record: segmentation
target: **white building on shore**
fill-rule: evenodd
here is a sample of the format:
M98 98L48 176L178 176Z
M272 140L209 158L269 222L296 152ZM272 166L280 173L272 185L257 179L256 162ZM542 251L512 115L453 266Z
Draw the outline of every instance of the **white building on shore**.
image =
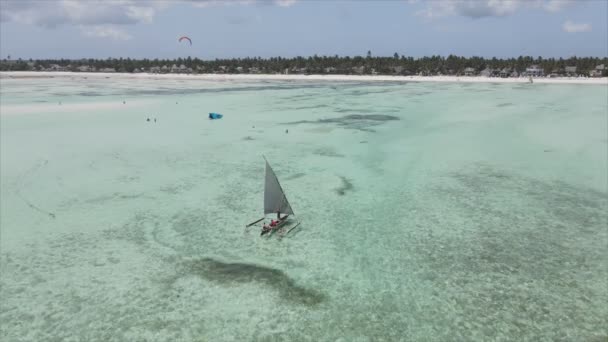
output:
M590 74L591 77L601 77L605 71L606 69L604 64L600 64L602 65L597 65L594 70L591 71Z
M476 71L475 69L471 67L468 67L464 69L464 75L467 76L474 76L476 75Z
M544 76L544 70L538 65L532 65L528 67L527 67L524 75L536 77L543 76Z
M578 76L577 69L577 67L575 66L566 66L565 68L565 72L568 77L571 77Z

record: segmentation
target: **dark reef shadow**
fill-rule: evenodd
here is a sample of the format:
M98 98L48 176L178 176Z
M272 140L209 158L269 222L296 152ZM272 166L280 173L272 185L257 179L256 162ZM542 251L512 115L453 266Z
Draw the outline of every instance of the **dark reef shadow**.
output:
M376 126L388 121L395 121L400 120L398 117L389 115L379 114L352 114L340 117L324 119L319 119L314 121L306 120L284 123L284 125L311 124L334 124L349 129L355 129L369 132L373 132L370 127Z
M335 190L337 194L341 196L345 195L347 191L352 191L354 187L352 183L346 178L342 176L340 176L340 177L342 181L342 185L336 189Z
M315 290L300 286L282 270L272 268L253 264L241 263L232 263L224 262L210 258L203 258L194 260L184 261L177 266L181 276L188 274L198 276L206 280L218 283L224 285L228 285L236 283L248 283L255 282L272 288L277 291L281 298L300 304L310 306L315 306L327 300L327 296Z
M326 157L341 158L345 157L346 156L342 154L337 152L332 148L330 147L322 147L324 148L319 148L315 150L312 152L313 154Z

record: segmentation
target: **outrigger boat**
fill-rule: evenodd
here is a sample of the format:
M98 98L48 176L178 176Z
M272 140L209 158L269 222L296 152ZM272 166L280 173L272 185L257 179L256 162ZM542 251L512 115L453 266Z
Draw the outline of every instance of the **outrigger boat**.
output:
M276 219L271 219L270 223L262 223L261 236L267 234L271 234L276 231L280 231L281 236L283 236L299 226L301 222L297 222L294 226L287 230L286 224L290 215L296 216L295 215L276 176L265 157L264 158L266 163L265 170L264 206L264 215L271 214L277 214ZM265 216L247 225L246 228L250 227L266 219Z

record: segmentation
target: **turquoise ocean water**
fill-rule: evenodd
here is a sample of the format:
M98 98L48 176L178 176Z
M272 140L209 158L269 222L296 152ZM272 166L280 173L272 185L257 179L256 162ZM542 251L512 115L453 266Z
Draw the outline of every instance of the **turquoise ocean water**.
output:
M608 336L608 206L607 175L608 87L582 85L245 81L80 78L2 79L0 85L0 301L0 339L7 341L221 341L605 341ZM259 238L259 226L246 231L243 225L263 216L264 155L273 167L302 226L284 238ZM225 114L222 120L207 120L208 111Z

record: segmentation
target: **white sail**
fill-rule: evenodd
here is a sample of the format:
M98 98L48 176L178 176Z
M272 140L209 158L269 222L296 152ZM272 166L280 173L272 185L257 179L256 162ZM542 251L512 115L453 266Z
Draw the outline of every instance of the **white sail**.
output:
M264 214L275 213L279 212L283 214L294 214L292 209L281 187L275 174L267 161L266 160L265 179L264 204Z

